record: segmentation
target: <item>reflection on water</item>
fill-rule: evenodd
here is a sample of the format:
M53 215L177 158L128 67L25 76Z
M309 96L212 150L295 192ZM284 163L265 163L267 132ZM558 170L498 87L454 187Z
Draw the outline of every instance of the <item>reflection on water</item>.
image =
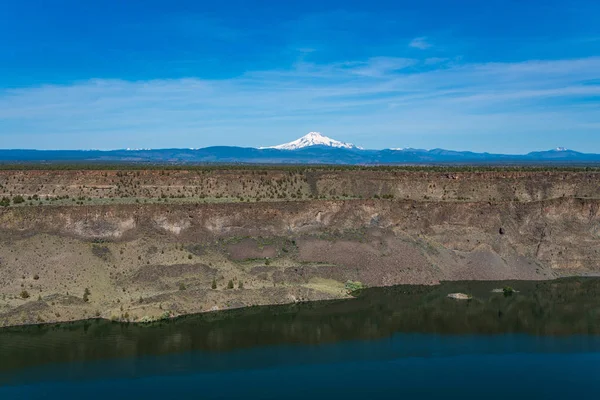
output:
M163 373L156 363L146 361L161 355L170 372L183 370L213 370L275 365L288 362L299 363L314 363L320 360L343 359L422 356L457 352L461 354L484 351L501 353L507 344L480 334L528 334L529 339L520 339L514 343L513 351L537 349L544 351L588 351L600 348L600 310L600 279L587 278L540 282L453 282L431 287L417 286L402 286L364 290L357 299L267 307L258 307L191 316L146 326L97 321L3 329L0 333L0 384L14 381L14 375L25 368L38 374L53 380L50 365L64 363L70 366L68 374L76 376L84 364L97 363L96 372L103 371L127 376L127 371L135 370L136 375L146 367L153 370L142 373ZM472 301L447 299L447 293L460 292L473 294ZM519 292L507 297L491 290L511 285ZM111 359L130 360L126 362L109 364ZM303 344L301 352L293 351ZM437 347L442 337L445 344ZM101 367L105 361L111 367Z

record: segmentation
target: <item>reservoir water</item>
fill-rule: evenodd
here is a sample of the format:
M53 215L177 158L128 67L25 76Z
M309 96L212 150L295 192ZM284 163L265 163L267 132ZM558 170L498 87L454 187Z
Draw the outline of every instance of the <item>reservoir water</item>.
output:
M79 397L87 399L182 398L212 399L225 398L267 399L402 398L436 399L471 398L494 399L519 398L597 398L600 391L600 280L590 278L540 282L453 282L431 287L407 286L364 290L356 299L269 307L257 307L190 316L146 325L125 324L96 320L66 324L8 328L0 330L0 399L61 399ZM456 292L472 294L471 301L450 299L446 294ZM492 291L508 285L519 291L509 296Z

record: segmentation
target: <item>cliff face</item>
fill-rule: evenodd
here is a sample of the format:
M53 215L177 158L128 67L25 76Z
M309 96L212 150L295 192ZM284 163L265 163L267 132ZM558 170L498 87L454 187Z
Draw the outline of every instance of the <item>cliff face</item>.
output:
M261 175L253 171L196 172L166 171L68 171L52 175L47 171L4 174L3 190L9 195L35 196L25 203L0 209L0 325L93 317L138 319L260 304L271 304L348 296L343 284L351 279L373 287L405 283L432 284L445 280L549 279L568 275L597 274L600 270L600 203L596 175L583 173L481 173L477 174L387 173L379 171L307 172L296 175L281 171L268 171ZM90 199L71 201L79 190L96 190L102 182L107 185L118 178L129 176L127 197L110 197L106 192ZM152 197L158 190L176 192L178 187L186 197ZM64 196L67 190L70 198L51 201L44 198ZM247 190L256 192L238 192L245 182ZM280 193L269 199L276 185ZM201 187L211 193L194 194Z

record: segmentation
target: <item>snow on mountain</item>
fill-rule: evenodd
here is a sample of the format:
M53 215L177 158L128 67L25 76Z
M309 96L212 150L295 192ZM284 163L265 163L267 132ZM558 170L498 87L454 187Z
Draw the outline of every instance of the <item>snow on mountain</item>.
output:
M557 147L554 151L559 152L563 152L568 151L570 150L564 147Z
M324 146L337 148L356 149L362 149L359 147L354 145L354 144L338 141L323 135L318 132L311 132L306 135L294 141L279 145L267 147L262 147L259 149L295 150L312 146Z

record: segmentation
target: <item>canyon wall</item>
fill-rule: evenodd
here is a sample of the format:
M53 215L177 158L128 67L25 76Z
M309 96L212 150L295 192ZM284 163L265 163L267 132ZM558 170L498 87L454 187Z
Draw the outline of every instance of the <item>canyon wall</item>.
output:
M400 284L433 284L449 280L540 280L573 275L597 275L600 271L600 187L597 173L505 171L479 172L422 172L363 170L304 169L266 170L28 171L0 171L0 190L12 203L0 209L0 325L61 321L95 317L138 321L227 308L348 297L348 281L368 286L386 286ZM13 200L21 195L23 202Z

